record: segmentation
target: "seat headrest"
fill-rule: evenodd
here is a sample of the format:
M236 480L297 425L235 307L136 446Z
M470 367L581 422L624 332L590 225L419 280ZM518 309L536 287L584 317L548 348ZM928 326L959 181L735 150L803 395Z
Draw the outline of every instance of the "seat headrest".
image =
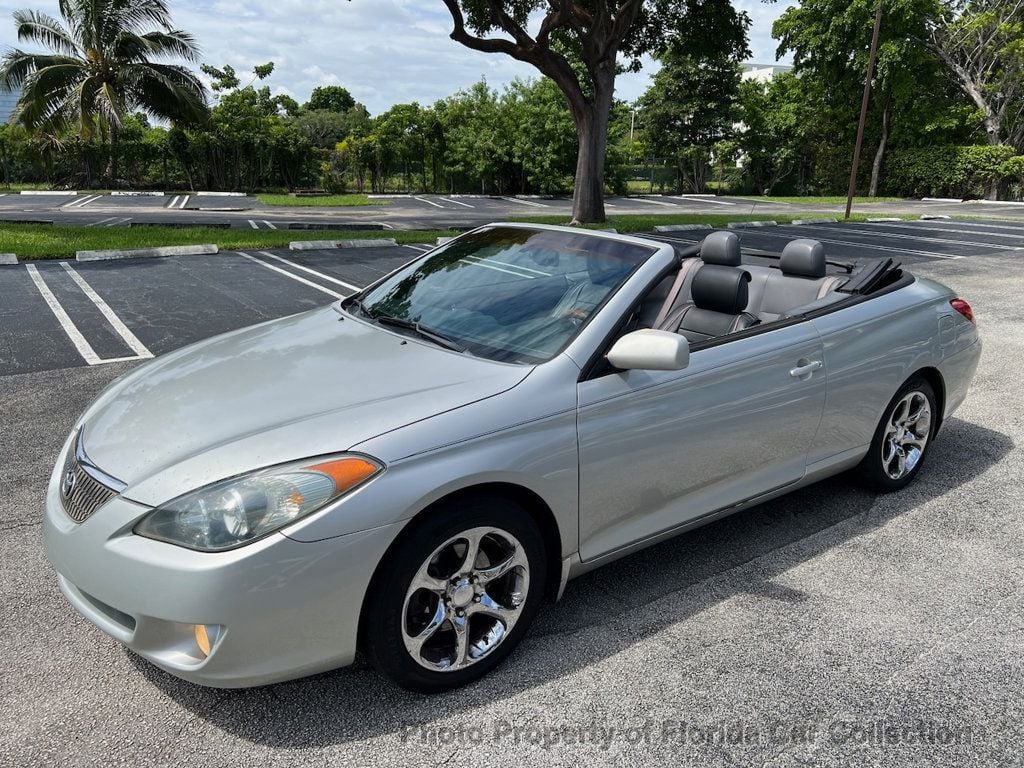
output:
M734 267L741 266L740 240L734 232L716 231L706 236L701 244L700 257L705 264L710 264Z
M779 267L784 274L812 278L820 278L826 275L826 264L824 247L821 242L810 239L798 239L788 243L784 248L781 257Z
M717 265L705 265L697 273L692 282L691 293L694 304L697 308L736 316L744 311L748 302L748 284L751 280L750 273L736 268Z

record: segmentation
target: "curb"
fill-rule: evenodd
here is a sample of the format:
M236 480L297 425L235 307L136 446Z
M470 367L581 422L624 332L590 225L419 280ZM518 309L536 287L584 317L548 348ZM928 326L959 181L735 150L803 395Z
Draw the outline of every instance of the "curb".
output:
M773 220L767 220L763 221L731 222L727 224L727 229L734 229L753 228L773 226L778 226L778 222Z
M214 244L204 244L200 245L188 245L116 250L82 251L76 252L76 260L80 262L120 259L215 254L219 252L218 246Z
M109 192L111 196L126 196L149 197L161 197L166 195L166 192L156 191L144 191L118 190Z
M793 225L807 225L831 223L839 223L836 217L823 217L821 218L795 219L790 223Z
M26 224L53 225L53 220L16 219L0 219L0 225L19 225Z
M654 227L656 232L692 231L697 230L710 230L714 228L707 224L680 224L678 225L658 225Z
M393 247L398 246L394 238L372 238L368 239L348 240L324 240L294 241L289 244L289 250L312 250L342 248L379 247Z
M231 197L244 197L248 195L244 192L216 191L198 191L200 192L191 193L196 196L208 196Z
M161 221L133 221L128 224L129 228L144 227L164 227L176 229L208 228L215 229L229 229L232 223L223 221L207 222L197 224L193 222Z
M963 199L957 198L947 198L927 197L923 197L920 201L927 202L957 203L964 203Z
M869 223L878 223L895 222L899 222L903 221L902 219L893 217L879 217L875 218L868 218L865 220Z
M63 196L76 196L80 193L78 191L58 190L21 190L20 195L40 195Z
M984 200L974 201L983 204L993 205L1012 206L1024 206L1024 202L1020 201L1009 201L989 200Z
M210 212L241 212L249 210L253 210L251 208L239 207L194 207L190 205L183 210L194 210Z
M12 253L0 253L0 265L13 265L19 263L16 254Z
M948 220L952 217L948 215L934 214L923 214L920 216L920 220Z
M286 228L289 230L327 230L350 231L384 231L385 227L381 224L371 223L364 224L360 223L327 223L305 222L289 222Z

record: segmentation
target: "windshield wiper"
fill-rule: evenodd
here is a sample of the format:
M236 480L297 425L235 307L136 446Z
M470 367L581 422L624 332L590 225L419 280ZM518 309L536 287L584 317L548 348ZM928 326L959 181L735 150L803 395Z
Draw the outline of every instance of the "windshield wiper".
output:
M375 314L367 312L368 316L380 324L410 330L422 337L448 349L462 353L466 352L467 348L450 338L434 330L423 327L419 322L384 314Z

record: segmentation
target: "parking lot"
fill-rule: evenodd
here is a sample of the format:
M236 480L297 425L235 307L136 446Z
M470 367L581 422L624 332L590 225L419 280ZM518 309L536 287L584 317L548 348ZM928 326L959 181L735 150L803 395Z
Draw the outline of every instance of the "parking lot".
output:
M452 195L424 194L370 195L370 205L346 207L285 207L265 205L254 197L197 193L168 193L161 195L101 195L84 192L73 194L0 194L0 222L43 222L94 227L131 227L159 225L254 229L258 230L345 227L409 229L439 229L464 227L521 216L551 216L571 218L572 202L567 196L538 197L503 195ZM844 205L815 202L812 198L799 206L770 199L754 199L708 195L637 194L626 197L609 197L605 203L608 215L677 215L682 214L784 216L797 211L841 217ZM1024 222L1024 204L930 200L908 200L896 202L857 204L856 211L873 217L895 214L1000 217Z
M489 765L501 762L535 765L962 765L1021 766L1024 675L1024 399L1020 296L1024 294L1024 224L944 221L809 225L737 230L746 246L777 251L793 237L818 237L832 259L897 258L919 275L949 283L975 307L986 346L970 398L940 434L920 479L899 495L876 496L842 478L827 481L631 556L570 583L562 602L545 608L520 649L496 673L467 689L432 697L401 693L363 664L315 678L247 691L205 690L172 678L131 655L77 615L59 593L40 542L40 500L56 454L75 418L109 381L146 358L226 330L326 304L417 256L426 246L297 252L275 250L122 262L49 262L0 267L0 461L0 570L6 629L0 640L0 764L109 765ZM653 235L670 242L696 242L707 232L685 231Z

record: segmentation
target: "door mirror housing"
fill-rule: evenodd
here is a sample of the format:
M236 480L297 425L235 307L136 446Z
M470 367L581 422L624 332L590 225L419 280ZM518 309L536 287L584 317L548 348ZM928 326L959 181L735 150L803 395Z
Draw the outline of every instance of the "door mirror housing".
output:
M686 368L689 362L689 344L686 338L678 334L666 331L651 329L640 329L627 334L618 339L606 356L610 364L619 370L680 370Z

